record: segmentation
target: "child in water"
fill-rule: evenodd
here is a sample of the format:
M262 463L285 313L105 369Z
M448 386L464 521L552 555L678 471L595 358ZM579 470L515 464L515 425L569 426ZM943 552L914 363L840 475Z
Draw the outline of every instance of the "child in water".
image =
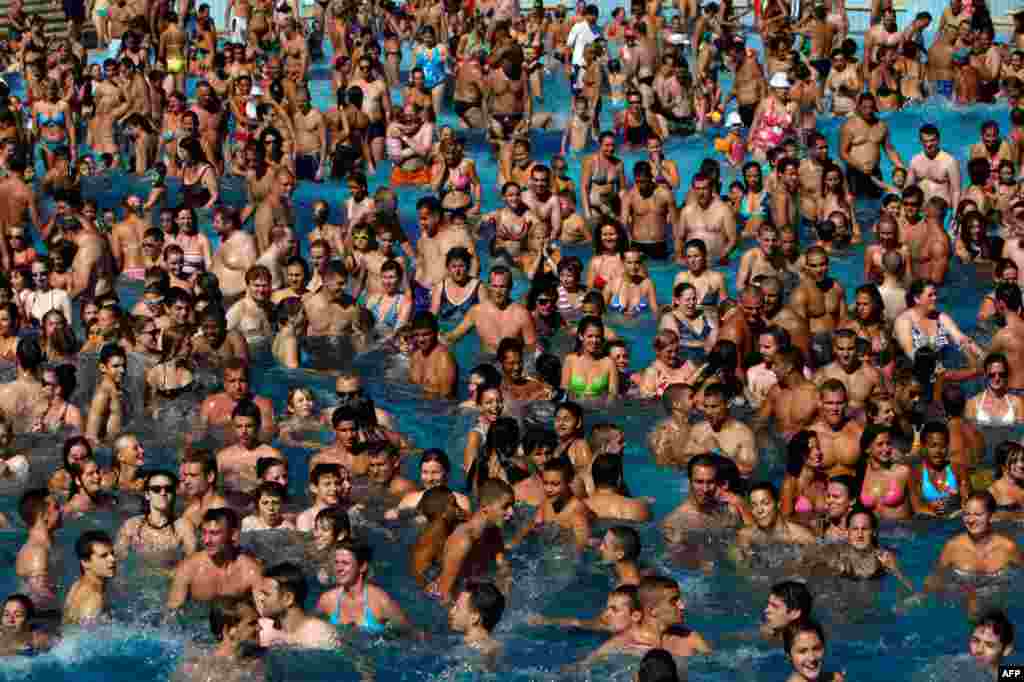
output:
M567 123L561 144L561 154L566 154L567 145L575 152L580 152L586 147L588 140L592 139L596 144L597 140L592 119L593 117L587 98L578 96L573 99L572 109L569 122Z
M726 161L731 168L737 168L743 163L746 156L746 142L743 136L742 121L738 112L731 112L726 119L725 127L728 131L724 137L717 138L714 143L715 150L725 156Z

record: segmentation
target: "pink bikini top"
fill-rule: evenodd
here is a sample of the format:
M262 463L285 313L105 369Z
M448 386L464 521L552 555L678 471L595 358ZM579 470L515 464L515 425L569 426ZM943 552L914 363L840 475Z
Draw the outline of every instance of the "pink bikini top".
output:
M902 505L904 500L904 489L895 481L890 481L886 494L882 497L881 501L882 505L892 508L898 507ZM877 506L878 502L877 498L866 490L861 493L860 500L863 506L868 509L873 509Z

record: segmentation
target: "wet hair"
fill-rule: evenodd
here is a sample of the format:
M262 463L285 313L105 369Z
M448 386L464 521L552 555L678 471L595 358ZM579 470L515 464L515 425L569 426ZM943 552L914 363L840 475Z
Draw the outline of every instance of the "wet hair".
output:
M997 503L991 493L986 490L982 491L975 491L970 494L964 504L964 506L974 500L980 500L985 504L987 512L991 515L995 513L998 507Z
M261 427L262 423L262 415L260 409L252 400L242 399L236 405L231 414L232 420L239 417L253 419L256 423L257 428Z
M113 548L114 542L106 532L98 530L87 530L78 539L75 544L75 552L80 564L91 559L94 549L96 545L107 545Z
M1005 612L999 609L993 609L984 613L974 626L974 631L985 628L991 629L998 638L1004 648L1010 646L1014 643L1015 635L1015 628L1012 622L1010 621Z
M425 517L429 520L433 520L440 517L447 511L451 499L454 493L448 486L443 485L427 490L423 493L417 506L417 512Z
M779 499L777 487L772 482L766 481L760 481L751 485L749 491L748 496L752 496L756 492L761 491L769 493L772 497L773 501L778 502Z
M19 515L26 527L30 529L35 525L41 515L47 511L50 492L44 488L38 488L26 491L21 497L18 506Z
M472 609L480 614L481 620L481 626L490 633L497 625L500 620L506 605L504 596L492 582L476 582L467 586L466 591L469 595L469 604Z
M810 452L810 446L812 439L817 439L817 433L806 429L799 432L792 438L787 446L787 451L786 474L793 477L798 477L806 462L807 457Z
M44 361L45 356L36 337L23 337L18 341L16 349L16 359L19 366L23 369L29 372L35 372ZM103 362L103 354L101 351L101 362ZM13 316L12 320L17 320L17 316ZM125 353L121 350L122 358Z
M858 486L857 479L853 476L846 474L840 474L842 475L831 476L828 480L828 485L836 484L842 486L847 489L847 494L853 499L856 493Z
M210 608L209 621L211 632L217 641L222 641L226 630L236 627L242 620L245 608L256 610L250 593L243 597L220 597L212 601Z
M479 487L478 492L479 506L486 506L506 497L514 499L514 489L507 483L499 479L490 478L483 481Z
M367 543L350 538L339 542L334 551L346 551L353 555L357 565L367 565L373 560L373 548Z
M314 486L319 486L320 480L325 476L334 475L340 479L342 475L342 465L334 463L326 463L322 462L314 466L310 473L308 481L309 485Z
M635 561L640 557L642 546L642 542L639 534L637 530L631 526L617 525L608 529L618 546L623 551L623 560Z
M330 521L332 524L335 538L340 537L343 531L346 539L350 537L352 533L351 528L351 522L346 509L339 505L331 505L320 510L317 514L314 521L314 527L324 521Z
M308 586L305 576L301 567L294 563L288 562L283 562L272 567L265 572L263 577L275 580L282 591L292 594L295 606L302 609L308 593Z
M18 593L14 593L7 596L3 601L3 608L6 608L7 604L12 602L20 604L25 612L27 622L28 621L32 621L35 617L35 608L31 599L26 595Z
M262 480L268 471L275 466L283 466L287 471L287 462L279 458L266 456L257 459L256 468L257 478Z
M694 472L697 467L711 467L716 473L716 478L718 473L718 464L714 456L709 453L704 453L695 456L688 462L687 469L687 474L688 480L693 481Z
M591 466L591 472L593 479L595 488L606 488L619 489L623 482L623 464L621 456L608 453L602 453L595 458Z
M771 589L770 594L780 599L790 611L800 611L800 618L806 618L810 617L813 604L813 598L805 583L789 580L774 584Z
M257 488L251 497L258 503L261 497L266 496L279 499L284 502L288 499L287 491L284 486L278 483L270 481L265 481Z
M240 530L240 520L237 512L229 507L221 507L207 510L203 516L201 525L208 523L222 523L232 532Z
M423 465L432 462L436 462L440 464L447 475L451 473L451 463L449 458L443 450L436 448L432 448L424 451L421 457L419 465L421 469Z
M803 617L788 626L783 632L783 637L784 651L788 657L796 639L800 634L807 633L813 633L817 635L823 644L827 642L824 631L820 624L814 620L808 617Z
M661 648L651 648L643 657L637 670L636 675L637 682L679 682L680 678L675 660L670 652Z
M201 463L203 476L207 477L211 474L215 474L217 470L216 459L210 451L205 449L187 450L182 460L182 464Z

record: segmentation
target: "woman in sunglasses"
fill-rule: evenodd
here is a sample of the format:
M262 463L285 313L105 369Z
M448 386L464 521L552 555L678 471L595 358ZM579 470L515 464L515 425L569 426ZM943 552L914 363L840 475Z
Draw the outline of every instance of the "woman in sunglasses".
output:
M71 303L68 293L64 290L51 287L50 278L50 263L47 257L39 257L31 264L31 276L34 287L22 293L22 308L28 317L40 324L50 310L57 310L64 315L65 320L70 320L72 316Z
M186 557L196 552L196 530L185 517L176 518L174 512L178 482L175 474L162 470L152 471L146 478L143 490L144 504L144 513L126 520L119 529L114 552L122 561L134 552L145 558L153 559L173 565L183 552Z
M986 388L968 401L965 416L981 425L1013 425L1024 420L1024 400L1019 396L1009 394L1009 365L1006 356L994 352L986 358L984 364L984 374L986 381Z

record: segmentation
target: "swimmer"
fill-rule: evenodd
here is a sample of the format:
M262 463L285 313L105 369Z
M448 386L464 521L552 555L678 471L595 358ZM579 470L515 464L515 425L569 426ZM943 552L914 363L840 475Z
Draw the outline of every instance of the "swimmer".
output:
M347 540L335 546L334 555L335 575L338 587L324 593L317 602L317 610L329 618L332 625L349 625L366 634L379 636L390 630L409 630L411 626L406 616L396 601L385 591L367 578L372 558L372 548L367 544Z
M306 546L305 554L308 563L315 567L319 567L316 574L319 582L324 585L333 583L333 573L334 549L339 543L352 537L351 522L346 508L338 505L323 508L316 515L312 532L312 542Z
M166 556L171 553L176 559L180 550L188 557L197 551L196 528L183 516L175 517L175 503L178 486L178 478L168 471L156 470L145 476L143 489L144 503L144 514L127 519L120 527L114 548L117 559L124 561L130 554Z
M826 640L823 629L817 622L806 618L795 622L783 631L783 644L786 655L795 670L788 678L786 682L845 682L846 678L844 672L826 672L823 667Z
M275 457L284 461L284 457L277 449L260 442L261 428L261 410L253 401L244 399L239 401L232 412L232 430L237 442L219 451L216 455L217 468L226 491L248 493L259 485L259 480L256 474L256 462L263 457Z
M87 420L86 435L94 444L114 438L120 433L124 419L124 402L126 397L123 391L123 383L127 368L127 358L124 349L116 344L105 344L99 354L99 365L101 378L91 402Z
M689 417L692 406L693 389L687 384L674 383L668 386L661 396L661 404L669 416L657 424L648 437L648 448L653 455L658 466L684 467L692 457L685 452L690 430Z
M211 605L209 619L211 631L217 644L211 651L199 652L194 659L183 662L175 678L195 681L214 680L221 682L262 682L265 678L265 666L261 657L259 616L250 594L240 598L225 598L215 600Z
M532 352L536 347L537 339L536 330L532 316L525 306L511 301L510 297L513 281L511 270L506 266L499 264L492 266L489 277L488 298L482 300L471 308L456 328L443 337L448 346L452 346L475 328L483 347L489 352L496 352L500 341L505 338L513 338L521 340L525 350Z
M410 553L410 572L420 587L426 588L430 582L427 576L428 571L440 562L444 555L446 542L459 523L463 515L455 493L442 483L423 492L417 507L418 517L424 519L425 525L418 535Z
M617 586L609 595L607 608L595 617L590 619L571 618L551 618L536 614L530 614L526 621L532 625L548 625L600 631L609 631L616 635L624 631L630 624L620 625L613 614L631 611L619 600L625 596L631 596L631 601L635 600L635 611L641 612L636 592L642 577L638 562L642 547L639 535L634 528L627 526L613 526L606 531L597 548L600 556L601 562L612 566ZM619 603L613 605L613 600Z
M614 653L641 655L653 648L664 648L677 658L711 654L712 649L709 643L697 632L683 625L683 615L685 607L680 588L674 579L662 576L654 575L642 579L638 588L638 593L641 611L638 615L636 611L631 612L632 625L627 630L613 637L585 659L585 663L594 662Z
M272 402L267 397L251 394L250 389L250 367L237 359L232 359L223 365L223 377L224 391L208 397L204 402L200 411L200 419L209 427L225 427L231 425L235 408L243 400L250 400L259 408L260 414L259 422L261 429L260 438L267 441L272 440L276 429L274 419L274 410Z
M286 402L286 418L279 425L280 439L282 443L291 447L310 449L321 448L322 441L300 437L304 435L314 435L320 433L322 429L322 421L315 415L316 403L313 391L306 387L295 387L289 390Z
M335 463L316 463L310 473L308 486L313 504L296 518L296 529L302 532L312 532L316 518L323 509L341 504L347 504L352 487L351 480L351 475L345 467Z
M858 507L847 514L847 544L828 546L827 553L822 559L829 572L839 577L854 580L867 580L880 579L889 573L897 578L904 587L913 593L914 589L913 583L902 573L895 555L891 550L880 548L878 542L878 517L871 511Z
M624 486L623 473L623 455L605 452L597 455L591 466L590 475L593 480L593 492L583 500L585 508L597 519L605 519L644 522L649 521L651 517L650 509L646 500L630 497L621 492Z
M479 488L479 509L452 533L445 545L442 573L427 589L429 593L437 594L444 603L449 603L456 595L456 586L459 581L478 578L488 572L492 563L496 564L502 582L509 582L511 577L505 559L505 545L501 531L514 515L514 490L505 482L495 479L486 479Z
M993 679L998 679L1000 666L1005 657L1010 655L1014 649L1015 627L1009 620L1004 612L997 610L986 612L974 625L968 647L970 655L980 667L990 673Z
M328 649L338 646L337 633L328 623L319 618L306 614L303 608L308 592L308 584L301 567L289 562L272 566L252 587L253 597L258 614L260 627L259 640L262 646L286 646L304 649Z
M528 535L544 525L552 523L573 533L577 548L581 550L589 544L590 534L590 512L582 501L574 497L570 485L575 475L572 467L563 457L548 462L543 466L542 474L545 499L538 508L534 517L530 523L523 527L509 545L514 547L524 540Z
M242 520L241 532L277 529L290 530L295 530L295 523L284 516L281 511L282 506L287 500L287 489L276 482L263 482L252 494L256 505L257 513L247 516Z
M166 609L172 613L182 608L187 601L208 602L220 597L237 597L259 588L263 573L261 561L242 552L239 546L240 522L237 514L231 508L215 508L204 513L201 527L204 549L182 560L175 568L166 602Z
M434 315L428 312L420 312L415 315L411 323L416 343L416 349L410 361L409 381L421 386L427 397L450 398L454 396L458 377L458 365L448 346L440 342L438 322Z
M217 476L216 460L211 452L202 449L188 450L181 462L179 470L181 482L181 490L186 502L182 516L195 528L199 528L206 513L212 509L223 508L228 506L225 498L221 495L216 486Z
M0 616L0 657L13 656L33 656L48 649L51 644L49 635L43 631L32 627L31 623L35 618L35 608L30 598L23 594L10 594L5 598Z
M86 457L77 465L73 465L70 472L72 476L71 496L64 508L64 513L78 516L97 511L109 511L115 508L118 503L118 499L103 489L102 472L97 462L91 457Z
M752 486L749 495L751 511L754 521L754 525L741 528L737 535L736 544L741 558L749 558L754 545L810 545L815 543L815 536L803 526L791 521L787 521L781 516L777 490L771 482L758 482Z
M848 475L830 476L826 493L826 515L824 520L823 537L826 542L845 542L848 537L846 522L849 513L856 501L856 493L857 481L855 477Z
M388 510L385 514L385 520L398 520L403 510L417 509L427 491L436 487L447 487L451 470L451 464L447 454L437 448L424 451L420 461L420 480L423 490L413 490L402 497L398 505ZM457 504L465 516L471 514L471 503L468 497L461 493L454 493ZM421 516L417 515L417 521L421 521Z
M92 623L107 614L109 607L106 591L109 581L115 577L117 572L117 561L112 540L104 531L85 531L75 543L75 552L79 561L81 576L69 589L65 601L62 621L63 625L80 625Z
M272 315L273 311L270 297L272 292L272 275L269 269L259 264L254 264L245 273L245 295L228 309L226 317L228 331L237 331L243 336L249 346L262 343L273 337Z
M15 564L15 572L19 579L20 589L28 593L38 611L53 613L58 608L55 576L61 574L51 567L51 551L53 547L55 534L62 524L62 511L57 499L42 488L28 491L21 496L18 507L20 517L28 530L27 540L18 551Z
M463 634L463 643L492 660L500 654L502 649L501 644L493 638L492 633L500 620L505 608L505 598L501 591L491 582L479 582L471 585L461 592L450 608L448 618L450 629Z
M736 528L742 525L744 519L743 502L733 493L724 491L719 487L718 466L714 456L707 452L693 457L687 465L689 484L688 497L682 504L665 517L661 523L667 541L671 543L681 542L686 529L711 527L722 528Z
M1015 540L1007 535L992 531L992 518L997 506L991 494L986 491L971 493L964 505L962 518L966 532L957 535L947 541L941 552L935 568L925 581L925 591L938 591L943 585L943 576L939 574L949 570L970 575L994 575L1010 567L1024 565L1024 556Z
M711 384L704 389L702 410L706 418L692 427L689 434L690 438L686 448L686 454L695 455L710 452L726 456L734 461L739 468L742 476L749 479L760 462L754 433L749 426L731 416L723 386L719 384Z
M335 440L332 445L323 448L309 460L309 468L311 472L319 463L333 463L344 467L355 475L360 476L366 475L368 471L368 463L367 458L363 456L366 451L358 447L359 441L358 414L353 406L347 405L335 408L331 419L335 434Z
M402 499L405 495L417 492L417 486L411 481L401 476L399 472L400 462L398 449L389 443L377 441L367 445L368 469L368 477L371 484L371 497L382 493L387 496Z
M813 605L813 597L805 584L789 580L775 584L771 589L766 607L763 612L763 621L759 629L759 633L762 638L769 641L781 642L783 638L783 633L791 624L800 620L810 618Z

